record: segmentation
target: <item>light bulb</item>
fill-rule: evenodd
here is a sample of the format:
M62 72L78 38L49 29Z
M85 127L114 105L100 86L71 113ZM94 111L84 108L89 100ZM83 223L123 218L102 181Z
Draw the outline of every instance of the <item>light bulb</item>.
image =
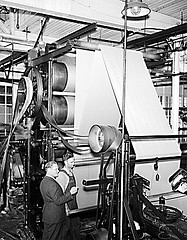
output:
M135 18L147 16L151 11L148 6L148 5L142 2L142 0L129 0L126 11L127 17L133 17L131 18L135 17ZM123 16L125 13L125 6L122 12Z
M141 7L135 6L131 8L131 11L132 15L136 15L135 16L139 15L141 11Z

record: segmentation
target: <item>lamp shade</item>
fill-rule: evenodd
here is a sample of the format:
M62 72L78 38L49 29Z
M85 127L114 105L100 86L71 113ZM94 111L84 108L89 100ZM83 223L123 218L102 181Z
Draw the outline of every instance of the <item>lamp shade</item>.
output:
M127 9L127 17L135 18L147 16L151 11L146 3L143 3L142 0L131 0L128 2Z

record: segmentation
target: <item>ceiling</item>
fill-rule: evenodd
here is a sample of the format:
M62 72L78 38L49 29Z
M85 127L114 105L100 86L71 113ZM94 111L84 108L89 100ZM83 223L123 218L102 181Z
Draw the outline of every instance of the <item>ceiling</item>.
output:
M36 42L36 38L40 32L42 24L45 19L46 15L42 11L34 12L30 11L26 9L18 9L19 5L13 4L11 10L13 12L12 15L6 13L10 13L10 6L1 6L0 13L0 18L1 22L0 27L0 34L9 34L13 24L15 28L14 31L15 32L27 40L31 39ZM48 41L61 38L87 25L86 20L82 21L80 20L67 18L67 19L56 16L55 15L53 19L51 15L50 18L45 28L44 33L45 36L48 37ZM151 10L155 13L160 13L171 17L177 19L179 23L183 23L187 22L187 1L185 0L146 0L143 2L147 3ZM98 23L97 31L91 34L89 40L106 41L110 41L116 44L120 43L122 36L123 28L118 27L110 26L104 23ZM146 26L146 20L142 28L134 28L132 33L128 35L129 39L135 38L158 31L163 29L161 22L157 28ZM123 1L117 0L113 0L114 3L121 2L123 5ZM30 36L35 34L35 39ZM10 21L10 16L14 19ZM100 0L103 1L107 0Z
M160 13L177 19L180 20L181 23L187 21L187 1L185 0L145 0L144 2L148 4L148 5L152 11Z
M8 56L14 51L25 52L42 42L49 43L54 43L60 39L64 39L68 36L87 42L120 45L123 43L124 31L124 22L121 14L124 4L124 0L100 0L96 7L97 0L83 0L68 0L74 4L79 4L79 9L72 8L71 14L67 14L67 12L61 13L56 10L42 9L41 6L35 7L26 5L27 1L10 0L6 1L2 1L0 8L0 59L3 59ZM151 49L151 52L158 51L152 48L168 36L169 37L174 36L176 31L175 27L182 25L187 23L187 0L143 0L151 8L151 13L149 17L144 19L139 22L135 21L127 21L127 43L129 43L129 48L144 49ZM107 16L109 10L106 8L107 4L116 7L116 9L110 10L110 16L113 10L115 15L120 19L115 18L115 21ZM85 6L88 9L93 8L95 12L95 17L90 18L84 10ZM186 41L187 26L186 28L181 27L179 34L184 34L183 37ZM91 28L87 31L81 30L93 23L94 21L96 24L96 28ZM137 41L143 38L146 39L154 34L156 34L155 37L151 37L148 44L145 46L146 41ZM161 33L157 41L153 41L156 39L158 33ZM100 15L97 11L100 9L99 3L101 6ZM80 30L79 35L73 34ZM160 49L165 46L159 45ZM83 12L80 14L80 8ZM139 45L133 44L137 42ZM102 11L104 13L100 16Z

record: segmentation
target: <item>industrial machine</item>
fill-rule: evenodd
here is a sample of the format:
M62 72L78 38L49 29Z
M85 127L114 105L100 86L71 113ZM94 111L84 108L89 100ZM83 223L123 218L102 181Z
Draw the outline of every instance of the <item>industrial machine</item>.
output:
M25 62L25 71L17 87L17 95L12 122L7 136L1 143L1 149L2 165L0 175L0 184L7 198L5 203L7 207L11 204L19 204L19 199L23 197L25 220L25 225L35 233L27 238L33 239L41 234L42 225L41 218L43 204L39 189L40 182L44 175L44 164L50 160L60 161L63 154L67 149L75 153L76 163L75 174L80 188L79 195L79 209L76 214L94 209L96 213L96 228L108 230L103 233L110 239L120 239L121 236L140 239L134 221L138 222L141 233L145 231L144 217L149 215L149 209L160 218L163 223L168 224L162 213L150 202L151 198L158 198L163 195L169 196L171 186L167 178L180 166L180 150L165 117L153 87L141 53L134 51L127 51L127 78L123 79L123 49L106 46L101 46L77 40L78 36L93 31L96 27L95 23L85 27L66 39L61 39L55 43L42 46L37 45L24 56ZM181 239L185 239L185 233L181 232L175 227L169 227L172 232ZM125 102L122 90L124 79L126 84ZM147 190L151 191L149 201L144 195ZM144 203L147 207L143 216L143 207ZM132 71L135 63L138 71ZM175 207L179 207L178 202L174 201ZM168 207L166 213L172 213ZM94 236L89 234L88 238ZM126 113L124 117L124 107Z

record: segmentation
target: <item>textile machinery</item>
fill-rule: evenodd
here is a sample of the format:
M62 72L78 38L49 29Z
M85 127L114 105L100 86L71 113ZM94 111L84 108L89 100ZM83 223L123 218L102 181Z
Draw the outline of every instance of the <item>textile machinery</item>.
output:
M20 184L19 180L23 178L25 194L26 223L31 229L41 219L42 200L39 191L39 183L45 173L44 168L45 163L52 159L60 162L63 154L67 149L74 152L76 161L75 173L80 190L78 195L79 205L79 213L97 207L98 228L106 227L106 217L110 216L109 226L115 225L115 232L109 232L109 239L119 239L118 231L123 231L127 233L129 228L127 223L129 221L133 238L138 239L134 219L138 218L141 230L143 228L142 215L134 216L129 207L129 188L136 190L131 192L134 197L139 196L141 200L146 206L151 207L150 201L159 202L160 197L164 197L168 203L181 210L186 214L187 210L184 203L185 195L181 196L177 193L173 193L168 179L180 166L181 151L164 114L141 53L131 50L127 50L127 70L125 104L125 137L121 132L122 101L123 69L123 48L91 44L78 41L68 41L64 43L56 43L42 47L33 48L28 53L24 75L21 78L17 87L17 96L14 108L13 119L8 136L3 141L1 145L2 169L0 177L1 183L9 187L7 204L15 187ZM184 234L177 230L170 229L175 234L183 239ZM124 231L117 214L123 218L125 222ZM165 223L165 219L160 216L158 211L152 208L161 219ZM142 193L146 190L147 198ZM117 200L113 193L117 194Z

